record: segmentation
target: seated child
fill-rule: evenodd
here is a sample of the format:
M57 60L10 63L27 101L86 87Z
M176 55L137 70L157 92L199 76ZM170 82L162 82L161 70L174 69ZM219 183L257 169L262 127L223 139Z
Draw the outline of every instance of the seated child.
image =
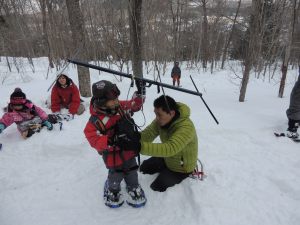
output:
M7 111L0 120L0 134L6 128L15 122L17 125L17 127L23 138L31 137L35 132L39 132L42 126L46 126L48 130L53 130L53 125L48 121L48 117L46 113L42 109L35 105L29 100L27 100L25 95L20 88L16 88L10 97L10 102L7 107Z

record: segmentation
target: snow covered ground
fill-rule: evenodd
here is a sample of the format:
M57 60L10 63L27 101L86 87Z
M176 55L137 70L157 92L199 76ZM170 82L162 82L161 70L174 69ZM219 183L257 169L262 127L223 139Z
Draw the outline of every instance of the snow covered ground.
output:
M196 225L296 225L300 224L300 145L286 138L274 138L273 131L284 132L287 127L287 119L285 113L289 103L289 95L297 76L297 70L289 71L288 79L283 100L277 97L280 76L279 71L271 82L251 77L244 103L238 103L239 87L239 80L234 79L232 70L218 71L212 74L194 70L188 70L181 64L183 88L194 90L189 75L193 77L202 95L221 124L216 124L199 97L165 89L166 94L190 106L192 119L196 125L199 141L199 157L204 164L206 177L203 181L187 179L181 184L169 189L164 193L153 192L149 187L155 176L139 174L139 180L145 191L148 201L144 208L135 209L125 204L120 209L110 209L103 204L102 191L107 172L101 158L89 145L83 134L84 127L89 117L88 112L72 121L64 123L62 132L56 125L53 131L44 130L24 141L13 124L0 135L0 141L3 145L0 155L0 225L101 225L111 224ZM20 74L8 71L4 61L0 62L0 83L5 78L4 83L0 84L0 108L6 107L10 95L15 87L21 87L29 99L49 112L45 107L44 102L48 95L47 89L55 78L56 70L51 70L47 80L47 60L37 59L34 74L28 65L23 68ZM119 83L114 76L93 70L91 70L92 83L101 79L106 79L116 83L121 91L120 99L126 99L130 83L128 78ZM155 86L147 89L147 97L144 110L147 125L154 117L152 102L159 96ZM77 74L74 66L70 65L67 72L77 84ZM134 114L137 124L143 124L145 120L142 112ZM161 78L164 83L171 83L170 75L171 65L169 65L166 75ZM153 75L144 73L146 78L153 79ZM133 93L132 87L129 96ZM238 66L233 67L238 70Z

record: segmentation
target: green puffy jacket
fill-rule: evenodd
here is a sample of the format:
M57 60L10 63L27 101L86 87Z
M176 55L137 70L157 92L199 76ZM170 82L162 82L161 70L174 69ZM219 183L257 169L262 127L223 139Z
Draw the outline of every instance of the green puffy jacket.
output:
M173 171L177 172L186 173L192 172L196 167L198 152L198 141L196 131L193 123L190 119L190 110L188 106L182 103L177 103L179 107L180 117L172 123L168 129L163 129L157 124L155 120L141 133L141 154L146 155L157 157L163 157L168 168ZM157 136L159 136L162 143L152 143Z

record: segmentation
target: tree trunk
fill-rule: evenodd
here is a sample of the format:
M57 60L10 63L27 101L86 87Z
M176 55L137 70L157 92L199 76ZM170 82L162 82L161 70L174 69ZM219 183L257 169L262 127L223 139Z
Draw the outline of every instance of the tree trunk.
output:
M74 49L76 49L76 58L80 60L80 61L87 62L86 49L85 35L84 26L84 21L80 8L79 0L66 0L66 4L67 6L69 19L72 35ZM85 67L79 66L77 66L79 84L79 88L80 92L83 97L90 97L91 95L90 84L90 76L89 69Z
M203 50L202 59L202 65L205 70L207 68L207 64L209 57L209 48L208 31L208 25L207 12L206 3L207 5L207 0L202 0L203 17L202 34L203 35L202 40L202 52Z
M142 0L129 0L129 10L130 30L131 48L132 58L132 68L134 76L142 78L143 76L142 54L142 19L141 15L142 9Z
M245 99L247 86L249 79L251 67L250 63L246 63L245 66L245 68L242 80L241 87L240 91L239 102L244 102Z
M289 26L288 37L287 46L286 46L284 58L282 68L282 75L279 90L278 97L283 98L285 83L289 61L291 50L292 43L294 30L295 24L296 5L296 1L298 0L294 0L293 3L293 5L291 9L291 20Z
M173 55L173 59L174 63L177 61L179 61L179 50L180 32L180 28L182 24L181 19L182 21L181 16L183 4L179 1L181 0L177 0L176 2L171 1L169 2L170 6L171 13L172 19L172 34L173 40L172 38Z
M260 21L262 10L262 2L259 0L252 0L251 18L249 30L249 37L248 44L245 51L246 55L244 60L244 64L245 68L242 80L241 85L239 100L240 102L244 102L245 100L246 92L249 79L250 75L250 71L252 67L257 55L258 43L260 43L261 39L260 35L259 37L261 27L260 26Z
M241 3L241 0L239 0L238 6L236 12L232 27L230 33L230 34L226 43L224 49L222 57L222 60L221 69L224 69L224 66L227 54L228 48L232 38L235 25L239 11Z
M42 25L43 35L42 33L44 45L48 52L47 53L49 62L49 66L52 68L54 68L52 53L49 41L48 33L47 28L47 23L46 8L46 4L45 0L40 0L41 9L42 15Z

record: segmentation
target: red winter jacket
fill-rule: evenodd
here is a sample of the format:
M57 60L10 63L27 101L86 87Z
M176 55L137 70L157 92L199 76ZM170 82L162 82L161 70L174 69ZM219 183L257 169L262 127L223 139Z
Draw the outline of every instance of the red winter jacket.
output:
M97 114L94 110L90 104L90 111L91 115L97 116L98 119L103 120L103 118L107 116L109 118L106 124L105 123L106 134L101 134L96 128L94 124L90 121L88 121L84 130L85 135L91 146L97 150L99 154L101 154L105 163L106 167L109 169L116 169L121 168L124 162L131 159L135 157L136 155L135 151L120 151L120 148L118 146L114 146L113 141L112 142L115 133L114 126L122 116L118 113L115 115ZM134 97L128 101L120 101L120 107L121 111L126 112L130 111L131 112L135 112L141 109L143 102L143 97Z
M67 108L69 109L69 113L74 114L76 114L79 106L80 104L80 96L79 91L77 87L72 81L69 77L70 81L69 85L65 88L61 87L58 83L59 82L56 83L52 90L51 97L51 108L52 112L58 112L63 108Z

